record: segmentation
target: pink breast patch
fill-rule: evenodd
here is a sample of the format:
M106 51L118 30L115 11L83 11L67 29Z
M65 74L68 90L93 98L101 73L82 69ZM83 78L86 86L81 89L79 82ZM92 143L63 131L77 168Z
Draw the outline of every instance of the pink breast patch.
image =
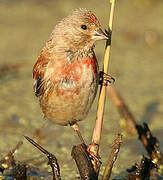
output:
M96 65L97 67L95 58L87 58L89 59L82 60L82 63L87 65L88 68L92 68L90 69L94 72L95 76L97 73L97 69Z

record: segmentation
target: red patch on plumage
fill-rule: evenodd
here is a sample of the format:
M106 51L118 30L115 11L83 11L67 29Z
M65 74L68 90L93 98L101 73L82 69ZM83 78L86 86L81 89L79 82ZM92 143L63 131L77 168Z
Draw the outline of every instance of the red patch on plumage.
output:
M60 76L66 79L66 78L69 79L69 78L72 79L77 82L78 81L80 80L81 75L83 67L83 65L85 65L93 71L95 76L96 76L97 72L97 68L96 61L95 57L91 58L90 58L79 61L77 61L69 65L65 65L67 66L63 68L58 74L58 77L60 77ZM55 75L55 79L57 76L57 75Z
M84 66L85 66L89 69L94 73L94 77L96 78L97 72L97 67L96 58L94 57L92 58L88 58L83 60L77 61L74 62L74 63L67 65L66 66L62 68L62 70L57 73L55 73L55 76L51 76L56 79L52 81L54 81L58 79L63 78L65 81L66 79L69 80L74 81L76 83L80 81L82 73ZM58 87L57 92L58 95L66 95L66 97L71 97L72 95L72 91L75 94L79 94L80 90L81 89L69 89L69 91L65 91L64 89Z
M91 20L96 24L97 24L97 20L98 21L96 17L92 12L90 15Z
M90 58L82 61L84 65L85 63L89 69L90 67L91 69L94 73L96 75L97 74L97 70L96 63L94 58Z

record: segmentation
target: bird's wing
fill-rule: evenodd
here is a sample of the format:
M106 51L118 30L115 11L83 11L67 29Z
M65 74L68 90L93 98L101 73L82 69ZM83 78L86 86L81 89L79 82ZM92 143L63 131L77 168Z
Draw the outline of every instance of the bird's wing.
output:
M43 51L41 51L41 53L36 62L33 68L33 79L35 80L34 85L34 92L37 97L40 97L45 91L46 86L46 82L47 82L44 77L45 77L45 73L47 68L47 66L49 62L49 54L47 54Z

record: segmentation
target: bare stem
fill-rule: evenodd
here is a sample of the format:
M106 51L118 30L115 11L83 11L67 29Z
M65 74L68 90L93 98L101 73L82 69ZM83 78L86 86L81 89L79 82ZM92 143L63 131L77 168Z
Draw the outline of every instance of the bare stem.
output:
M111 154L110 154L108 162L104 172L103 179L104 180L109 180L109 178L110 178L113 166L117 158L119 150L120 150L120 148L122 141L122 135L120 134L119 133L113 143L112 148Z
M101 88L97 110L96 120L94 129L92 139L92 144L98 145L97 146L95 152L96 156L98 153L99 147L98 147L100 143L102 129L103 119L104 110L105 102L106 87L102 85ZM107 44L104 57L104 73L107 73L108 71L109 65L110 51L111 47L110 43L107 42ZM115 1L114 1L112 2L111 3L110 19L109 22L109 30L112 31L113 17L114 13Z

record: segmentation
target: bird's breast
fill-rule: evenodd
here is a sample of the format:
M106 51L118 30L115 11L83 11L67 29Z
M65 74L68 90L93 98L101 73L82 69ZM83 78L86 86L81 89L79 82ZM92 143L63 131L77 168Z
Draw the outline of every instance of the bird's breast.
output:
M67 64L61 68L53 74L53 77L56 83L54 83L54 89L53 87L51 93L48 93L48 96L44 96L41 100L41 106L44 113L47 117L51 119L56 123L64 125L66 125L71 122L83 120L86 117L96 95L98 84L98 66L97 62L95 58L87 58L80 61L79 60L75 61L70 64Z
M75 81L83 80L82 79L83 77L91 75L91 77L92 75L95 79L97 75L98 67L97 62L95 57L91 58L90 58L79 60L77 60L63 68L62 74L69 77Z
M82 88L90 88L90 86L94 83L96 84L97 81L98 67L97 61L95 57L91 57L93 58L88 58L80 60L77 60L73 62L70 64L66 64L66 65L62 67L61 71L56 74L58 75L54 76L58 79L60 78L60 82L58 88L60 91L61 93L62 89L65 94L67 90L68 91L74 91L74 93L79 93L81 87Z

